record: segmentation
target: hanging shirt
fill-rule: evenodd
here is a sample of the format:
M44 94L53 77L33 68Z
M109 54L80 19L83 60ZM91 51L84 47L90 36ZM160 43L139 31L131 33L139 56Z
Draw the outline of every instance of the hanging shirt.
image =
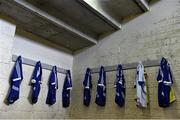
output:
M125 80L123 72L122 65L118 65L117 70L115 82L114 84L116 89L115 101L117 105L118 104L120 107L124 106L125 102Z
M105 106L106 100L106 73L103 66L101 66L99 74L99 78L97 86L97 90L95 103L100 106Z
M144 73L144 67L142 63L140 62L138 66L137 67L136 79L135 83L137 96L136 100L138 108L139 107L147 107L147 91L145 78Z
M8 103L11 104L15 102L15 101L19 99L20 85L20 84L23 79L22 64L22 60L20 55L17 59L11 75L11 89L9 95L7 99Z
M66 107L64 108L69 107L70 101L70 91L72 88L72 82L70 70L68 70L66 74L66 76L64 82L62 93L62 103L63 107Z
M85 106L89 106L91 98L91 91L92 87L91 76L91 72L90 68L87 68L85 76L83 83L84 89L83 99L84 103Z
M170 65L167 60L163 57L161 61L160 66L159 72L157 77L158 85L158 103L160 107L168 107L171 101L170 100L171 95L170 97L170 95L171 87L173 83L172 73L170 67Z
M49 88L47 97L46 102L46 104L53 105L56 101L56 91L58 88L58 81L57 74L57 70L56 66L53 66L49 81Z
M38 101L38 97L40 92L41 87L40 84L41 84L42 70L41 62L39 60L36 64L33 74L31 82L32 84L32 103L36 103Z

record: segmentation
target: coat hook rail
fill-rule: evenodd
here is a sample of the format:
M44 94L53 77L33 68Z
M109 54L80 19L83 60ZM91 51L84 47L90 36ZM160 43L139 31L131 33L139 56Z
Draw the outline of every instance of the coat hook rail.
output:
M145 68L146 67L153 67L161 65L160 64L160 60L145 60L147 61L142 61L142 62ZM124 70L132 69L136 69L136 68L138 64L138 62L136 62L132 63L122 64ZM110 66L103 66L105 67L105 71L107 72L116 71L117 69L117 65L114 65ZM100 68L91 68L92 73L99 73Z
M22 63L26 65L35 66L35 65L37 61L33 60L28 58L22 57ZM42 69L51 70L52 70L52 67L54 66L45 63L41 63L42 67ZM66 74L67 72L67 70L62 68L57 67L57 72L59 73ZM12 55L12 61L15 62L18 56L16 55Z

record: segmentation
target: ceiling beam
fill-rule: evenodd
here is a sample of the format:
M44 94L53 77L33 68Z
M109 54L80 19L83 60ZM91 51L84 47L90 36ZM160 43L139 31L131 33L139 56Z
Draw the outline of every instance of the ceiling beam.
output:
M146 12L150 10L147 0L134 0L143 11Z
M89 3L84 0L76 0L84 7L85 7L91 11L95 14L100 18L110 25L117 30L121 29L121 24L114 19L110 16L107 14L103 12L102 12L93 6L89 4Z
M75 29L62 21L50 15L36 7L29 3L23 0L8 0L9 2L13 2L17 5L23 8L24 9L25 9L42 18L55 25L58 27L59 26L61 28L63 28L68 31L87 40L94 43L95 44L97 44L97 40L96 40L93 38L83 33L76 29Z

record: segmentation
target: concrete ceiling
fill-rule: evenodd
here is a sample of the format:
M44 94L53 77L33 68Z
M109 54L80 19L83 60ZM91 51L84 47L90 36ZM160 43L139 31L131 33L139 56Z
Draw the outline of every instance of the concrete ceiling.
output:
M98 9L102 12L104 12L108 14L113 18L117 20L117 21L121 23L125 18L134 15L132 16L143 13L143 11L141 9L134 0L85 0L86 2L92 6L93 6L97 9Z
M59 19L71 26L96 39L98 39L98 36L101 34L109 32L113 32L117 30L119 28L115 27L114 27L102 19L101 19L96 15L89 10L87 9L76 0L25 0L28 2L32 4L46 12L51 15L54 16Z
M121 24L123 20L127 17L136 15L141 14L149 9L145 0L1 0L0 11L16 20L17 24L17 27L20 27L31 33L35 34L72 51L73 52L81 49L87 47L94 45L98 42L100 36L107 33L109 34L117 30L121 29Z

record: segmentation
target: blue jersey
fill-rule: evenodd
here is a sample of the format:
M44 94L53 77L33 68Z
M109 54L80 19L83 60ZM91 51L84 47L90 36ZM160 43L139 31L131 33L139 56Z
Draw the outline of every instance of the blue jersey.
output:
M84 92L83 97L84 105L89 106L91 98L91 91L92 87L91 76L91 72L90 68L87 68L85 76L83 83L84 88Z
M157 77L158 85L158 103L160 107L168 107L170 103L170 95L171 87L173 83L172 73L170 67L170 65L167 60L163 57L161 61L160 66L159 72Z
M19 99L20 85L20 84L23 79L22 64L21 56L20 55L17 59L11 75L11 88L7 101L8 99L8 103L11 104L15 102L15 101Z
M118 65L117 70L115 82L114 84L116 89L115 101L117 105L118 104L120 107L124 106L125 102L125 80L123 72L122 65Z
M40 84L41 84L42 70L41 62L39 60L36 64L32 77L31 84L32 82L32 103L36 103L38 101L38 97L40 92L41 87Z
M58 88L58 82L57 73L57 69L55 65L52 69L52 70L49 81L49 88L47 97L46 102L46 104L52 105L55 104L56 100L56 91Z
M63 107L66 107L64 108L69 107L70 101L70 91L72 88L72 82L70 70L68 70L66 74L66 76L64 82L62 93L62 103Z
M106 73L103 66L101 66L99 74L99 78L97 86L97 90L95 103L100 106L105 106L106 102Z

